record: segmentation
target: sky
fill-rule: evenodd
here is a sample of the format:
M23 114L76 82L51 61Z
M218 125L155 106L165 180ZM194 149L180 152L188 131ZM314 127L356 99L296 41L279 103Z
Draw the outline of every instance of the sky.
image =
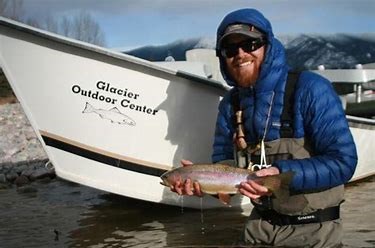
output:
M255 8L262 12L271 22L275 35L308 33L321 34L348 33L375 33L375 0L24 0L23 6L27 15L31 17L39 17L49 15L56 17L75 15L82 10L89 12L99 24L105 35L106 47L113 48L130 49L147 45L164 45L178 40L205 37L214 39L218 25L226 14L234 10L242 8Z

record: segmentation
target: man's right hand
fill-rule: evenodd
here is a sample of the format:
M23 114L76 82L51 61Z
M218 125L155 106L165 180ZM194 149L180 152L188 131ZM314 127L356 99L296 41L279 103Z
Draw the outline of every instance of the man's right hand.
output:
M203 194L200 189L200 186L198 182L192 182L191 179L188 178L186 181L182 181L178 180L176 181L175 185L171 185L171 191L175 192L180 195L193 195L201 197L203 196ZM187 160L181 160L181 165L184 166L189 166L193 164L191 161ZM191 184L193 184L193 188L192 186Z

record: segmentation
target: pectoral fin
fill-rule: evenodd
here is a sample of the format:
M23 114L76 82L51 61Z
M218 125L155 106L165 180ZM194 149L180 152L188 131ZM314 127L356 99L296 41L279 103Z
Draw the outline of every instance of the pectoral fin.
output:
M226 205L230 205L231 196L229 194L225 193L218 193L218 197L220 201Z

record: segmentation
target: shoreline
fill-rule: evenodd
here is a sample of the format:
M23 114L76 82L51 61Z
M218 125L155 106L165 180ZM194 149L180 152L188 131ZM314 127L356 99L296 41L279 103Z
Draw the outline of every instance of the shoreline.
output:
M28 184L33 181L41 179L51 179L55 177L55 173L53 168L50 164L46 166L49 160L41 144L29 122L19 103L8 103L0 105L0 135L1 139L0 146L0 189L9 188L14 184L18 186L22 186Z

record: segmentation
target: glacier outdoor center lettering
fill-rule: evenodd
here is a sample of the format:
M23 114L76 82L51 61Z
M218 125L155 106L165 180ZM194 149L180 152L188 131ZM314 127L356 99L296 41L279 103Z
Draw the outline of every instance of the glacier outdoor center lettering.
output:
M111 86L110 84L99 80L96 84L96 90L89 90L81 88L81 86L77 84L73 85L71 89L73 93L96 100L112 104L120 104L123 108L127 108L133 111L136 111L152 115L155 115L158 111L158 109L154 109L149 107L145 105L141 105L133 103L132 101L139 100L140 94L132 92L125 88L119 88ZM119 96L124 98L120 100L111 96L114 94ZM111 94L109 97L107 93Z

